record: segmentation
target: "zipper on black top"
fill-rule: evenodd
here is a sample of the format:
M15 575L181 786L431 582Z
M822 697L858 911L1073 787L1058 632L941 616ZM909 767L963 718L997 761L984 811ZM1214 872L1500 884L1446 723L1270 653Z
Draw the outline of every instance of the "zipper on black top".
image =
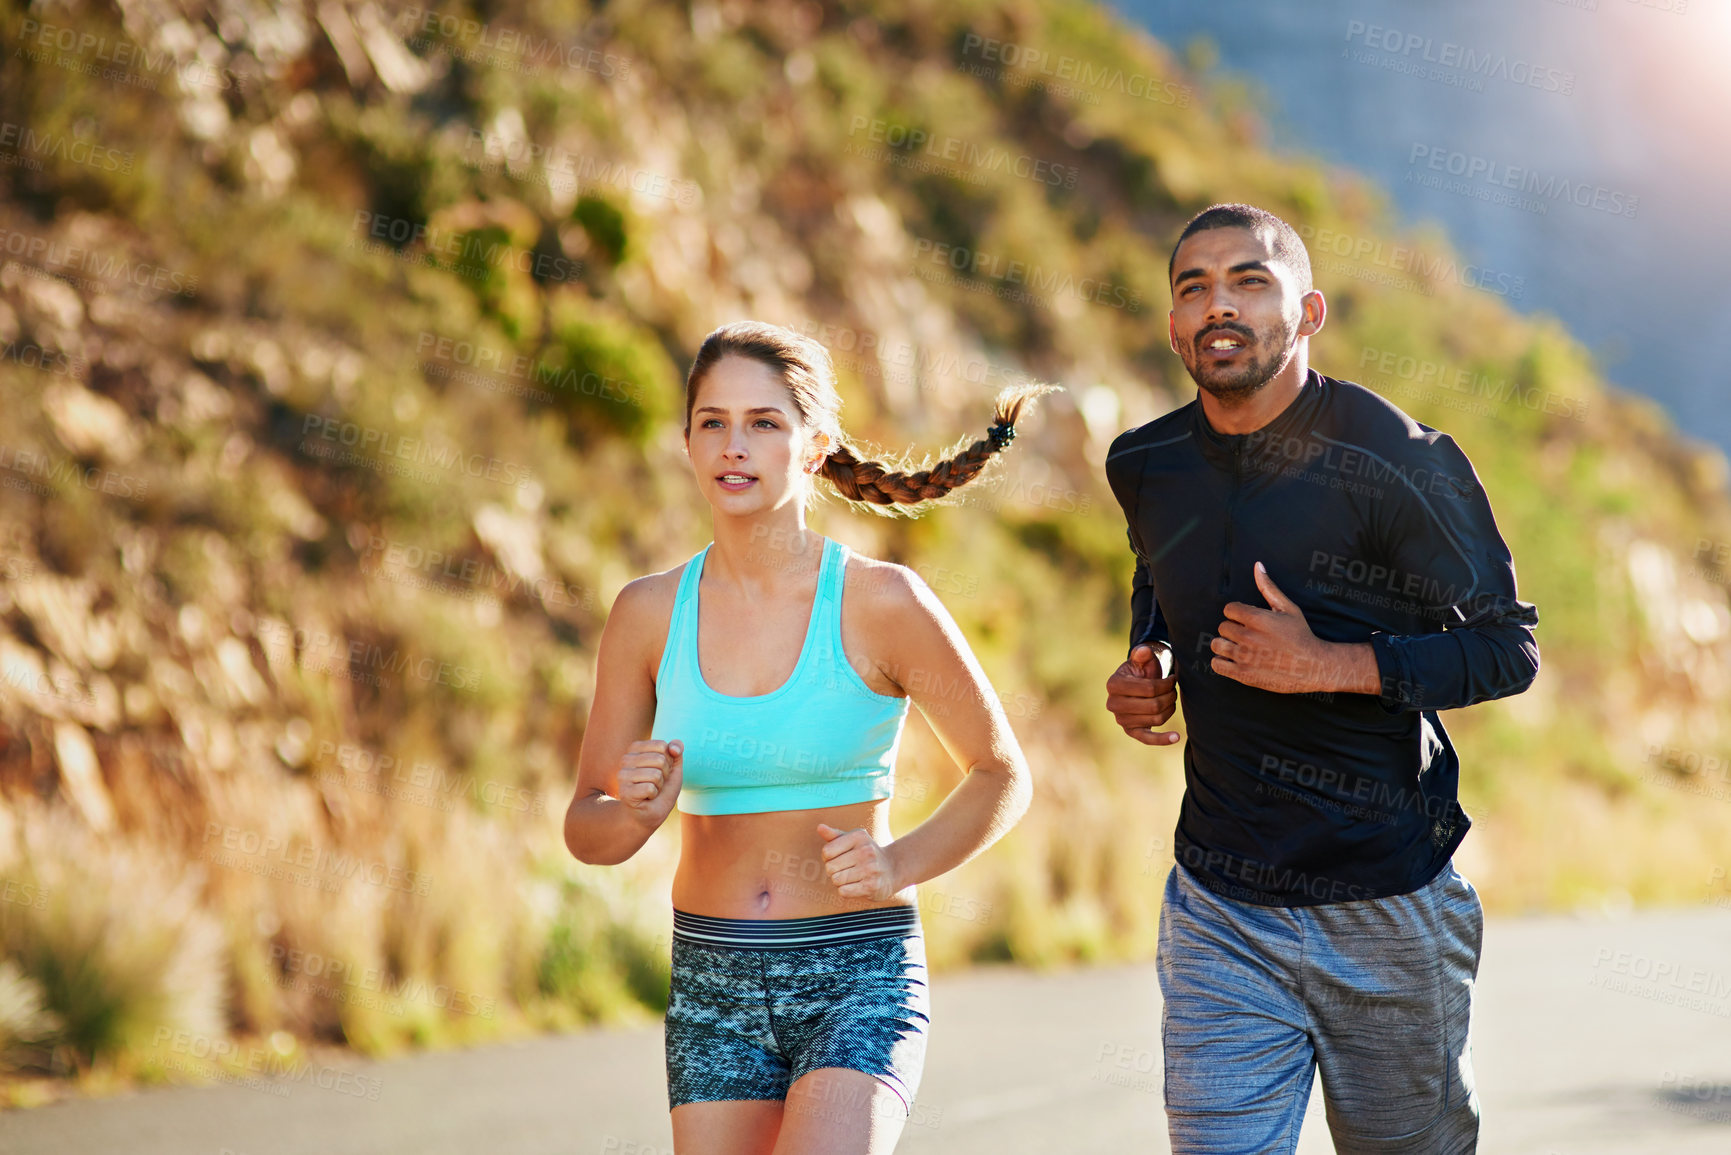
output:
M1223 597L1229 592L1231 579L1230 569L1233 550L1234 529L1237 519L1237 508L1241 479L1241 467L1244 435L1236 435L1233 439L1233 481L1228 495L1224 547L1219 582L1219 592Z

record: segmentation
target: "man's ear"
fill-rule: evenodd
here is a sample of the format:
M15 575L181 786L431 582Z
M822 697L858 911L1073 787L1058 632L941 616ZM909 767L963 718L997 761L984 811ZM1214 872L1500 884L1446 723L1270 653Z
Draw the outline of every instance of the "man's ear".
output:
M1174 312L1169 311L1168 319L1169 325L1169 344L1175 355L1180 355L1177 343L1176 335L1175 316Z
M1323 328L1326 317L1326 302L1320 290L1312 289L1301 297L1301 319L1297 336L1308 337L1314 335Z

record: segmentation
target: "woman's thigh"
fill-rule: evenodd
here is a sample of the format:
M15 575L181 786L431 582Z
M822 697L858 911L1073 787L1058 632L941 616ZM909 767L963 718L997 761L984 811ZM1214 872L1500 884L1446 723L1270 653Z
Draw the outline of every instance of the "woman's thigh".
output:
M675 1155L770 1155L775 1150L783 1112L783 1103L779 1100L695 1101L673 1108L671 1113Z
M788 1094L773 1155L887 1155L894 1150L908 1115L907 1107L899 1093L878 1077L848 1068L827 1067L813 1070L795 1081Z

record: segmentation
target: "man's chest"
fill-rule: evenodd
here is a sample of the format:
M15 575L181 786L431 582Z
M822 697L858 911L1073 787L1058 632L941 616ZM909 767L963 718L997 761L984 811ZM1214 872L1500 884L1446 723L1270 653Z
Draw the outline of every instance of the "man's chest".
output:
M1267 605L1254 580L1254 565L1261 561L1277 586L1303 610L1320 634L1341 611L1341 574L1367 574L1384 563L1361 503L1351 494L1302 470L1286 471L1279 464L1202 472L1193 469L1164 471L1155 464L1144 474L1134 539L1148 568L1155 595L1170 626L1183 633L1214 632L1226 602L1237 601L1260 607Z

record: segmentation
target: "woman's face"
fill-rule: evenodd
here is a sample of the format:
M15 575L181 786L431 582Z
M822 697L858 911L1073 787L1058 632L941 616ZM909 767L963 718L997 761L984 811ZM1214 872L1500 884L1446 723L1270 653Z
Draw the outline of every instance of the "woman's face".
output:
M824 439L802 425L788 389L776 371L754 358L728 354L716 362L700 381L685 440L701 492L719 512L749 514L804 500L808 466L821 455Z

